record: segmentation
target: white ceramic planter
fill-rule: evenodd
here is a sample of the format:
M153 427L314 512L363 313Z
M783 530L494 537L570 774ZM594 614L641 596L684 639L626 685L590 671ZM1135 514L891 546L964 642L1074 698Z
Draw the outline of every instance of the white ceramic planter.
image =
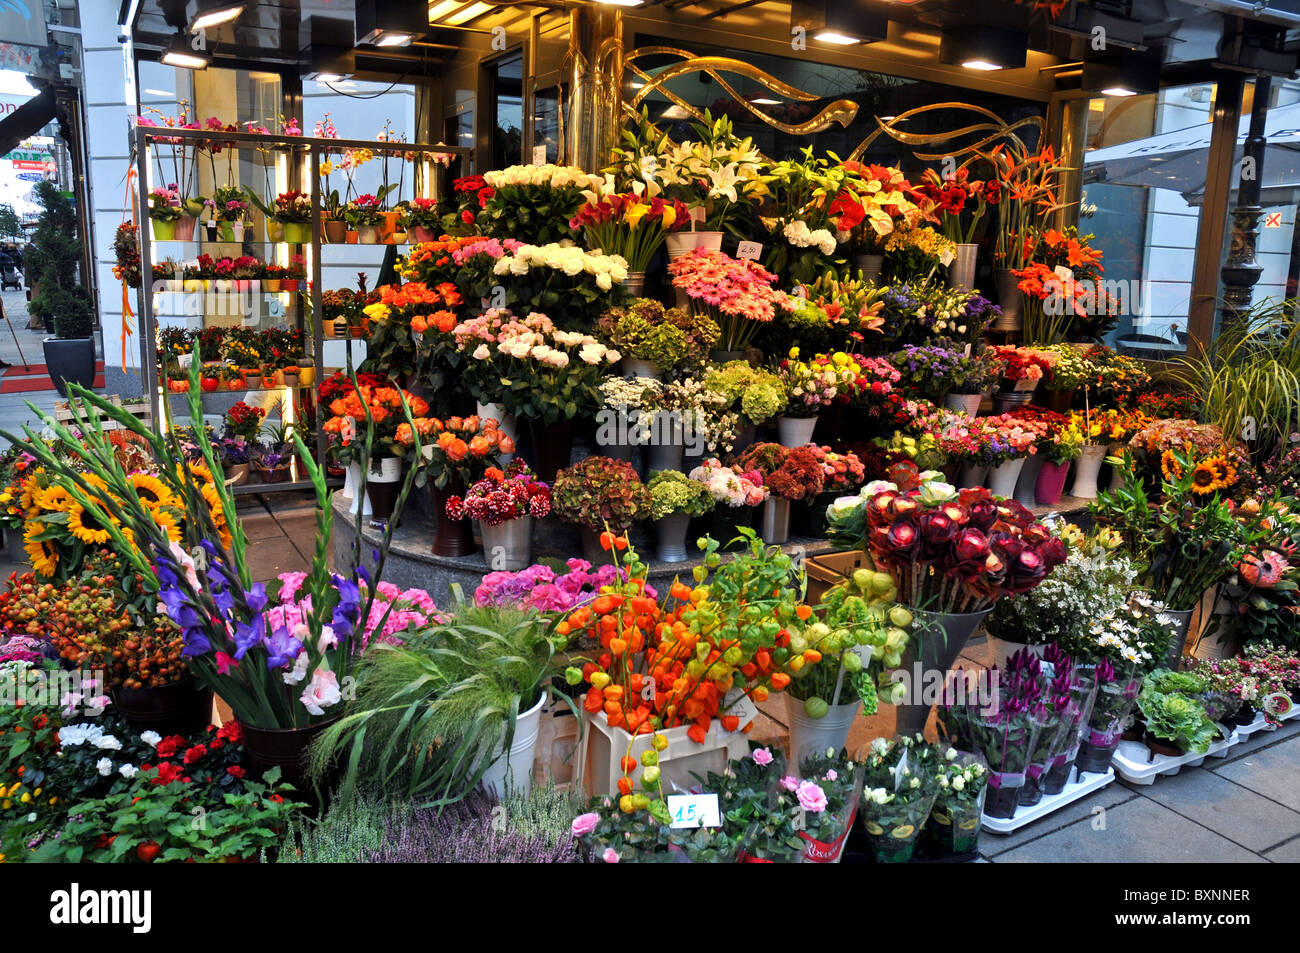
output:
M1019 457L1008 461L992 468L988 476L988 486L993 495L1006 498L1013 497L1025 462L1025 457Z
M1104 445L1085 445L1080 456L1075 462L1075 478L1070 494L1083 499L1096 499L1099 493L1097 480L1100 469L1109 448Z
M812 437L819 417L793 417L782 415L777 418L778 442L782 447L791 448L804 446L812 442Z
M722 231L680 231L667 236L666 245L670 261L701 248L711 251L720 251L723 235Z

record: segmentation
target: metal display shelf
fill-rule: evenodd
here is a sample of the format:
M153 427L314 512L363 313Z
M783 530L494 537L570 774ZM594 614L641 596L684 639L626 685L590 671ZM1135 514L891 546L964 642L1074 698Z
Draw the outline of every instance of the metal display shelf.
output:
M317 372L315 382L307 388L314 392L325 377L324 343L338 339L324 337L322 329L322 197L320 191L320 162L351 149L367 149L379 155L416 156L415 193L429 192L441 170L431 157L438 153L469 157L468 148L439 144L319 138L136 125L134 132L135 159L140 187L135 214L139 235L141 285L138 309L147 403L160 431L171 419L167 390L160 388L157 354L158 323L152 284L154 252L147 211L147 197L153 186L153 147L195 149L192 159L197 169L199 146L213 141L232 151L251 150L287 158L285 190L300 190L311 196L311 243L270 242L253 236L221 244L277 248L281 246L308 257L308 289L265 294L294 295L310 299L310 359ZM297 480L283 483L258 483L235 488L236 494L277 493L311 488L310 481ZM326 441L323 429L317 428L316 450L320 461L325 459ZM307 331L304 307L295 310L298 330ZM160 245L176 244L178 240L163 240ZM351 354L353 341L349 339L345 349ZM421 157L428 157L426 169L422 169ZM206 327L207 315L201 317Z

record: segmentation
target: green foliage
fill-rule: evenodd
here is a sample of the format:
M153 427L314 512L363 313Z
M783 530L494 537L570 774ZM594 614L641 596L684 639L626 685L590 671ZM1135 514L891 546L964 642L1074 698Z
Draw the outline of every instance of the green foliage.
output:
M655 520L682 513L693 517L702 515L712 509L714 502L706 484L691 479L680 471L653 471L647 484L651 498L649 518Z
M1219 733L1219 729L1209 718L1203 706L1197 701L1178 692L1162 693L1152 688L1145 688L1139 696L1138 706L1146 722L1147 730L1156 738L1174 743L1186 753L1204 754Z
M37 184L33 192L43 211L33 237L29 265L39 290L30 301L29 310L61 339L85 338L91 336L93 321L93 305L89 294L76 278L83 245L77 238L77 218L73 202L47 180Z
M22 223L12 205L8 203L0 204L0 237L22 239L25 234Z
M478 785L485 772L512 743L518 715L532 707L543 692L548 692L554 654L566 641L554 633L551 624L536 611L502 607L479 607L462 603L448 622L434 624L399 647L380 643L364 658L358 669L358 699L352 711L321 734L312 751L312 771L322 777L337 758L344 762L343 800L350 798L363 777L393 790L399 784L407 797L429 798L431 804L448 804L464 798Z

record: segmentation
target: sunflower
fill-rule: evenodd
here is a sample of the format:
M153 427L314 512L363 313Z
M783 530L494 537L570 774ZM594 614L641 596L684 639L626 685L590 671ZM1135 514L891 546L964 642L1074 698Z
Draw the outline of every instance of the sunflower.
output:
M136 473L128 477L142 504L151 511L155 511L161 506L179 506L180 502L166 485L159 478L147 473Z
M1228 488L1236 479L1236 470L1223 454L1205 459L1197 463L1192 472L1192 491L1199 495L1207 495Z
M37 490L34 495L34 502L36 507L45 512L67 511L73 500L68 490L60 484L54 484L46 488Z
M36 501L36 496L43 488L34 475L23 481L20 499L20 505L24 512L30 513L38 509L38 505ZM38 469L36 473L40 474L44 470Z
M43 524L36 522L27 522L24 533L24 547L35 572L46 577L51 577L55 574L58 563L58 553L54 546L48 541L39 541L31 538L44 530Z
M67 527L73 536L85 543L97 545L102 545L108 542L111 537L109 530L102 527L93 514L89 513L79 502L72 500L67 511L68 513Z
M1182 467L1177 458L1173 450L1169 449L1164 452L1161 457L1161 470L1166 480L1170 482L1175 482L1182 478Z
M179 543L182 537L177 518L169 511L162 509L151 509L150 514L154 522L165 531L169 541Z

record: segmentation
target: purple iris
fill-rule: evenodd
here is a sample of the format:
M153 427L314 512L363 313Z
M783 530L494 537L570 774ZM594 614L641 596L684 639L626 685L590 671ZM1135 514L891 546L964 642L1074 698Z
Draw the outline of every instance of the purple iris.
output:
M234 637L236 648L234 658L241 660L248 650L256 646L263 637L265 630L265 623L261 615L257 615L247 622L238 623L235 628Z
M296 659L303 649L302 643L291 635L286 628L280 627L269 637L263 636L262 641L268 653L267 665L269 670L275 670L289 667Z

